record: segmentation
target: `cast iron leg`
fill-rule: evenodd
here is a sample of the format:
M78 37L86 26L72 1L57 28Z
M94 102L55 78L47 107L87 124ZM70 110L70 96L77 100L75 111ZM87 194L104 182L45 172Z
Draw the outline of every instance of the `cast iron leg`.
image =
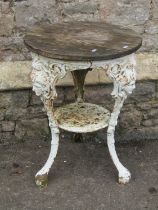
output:
M74 88L75 93L75 97L77 102L79 102L79 103L84 101L84 84L86 76L88 72L89 71L92 69L86 69L84 70L80 70L72 71L71 73L73 78L75 89ZM82 134L80 133L75 133L73 137L74 141L78 143L81 142L82 142L83 138Z
M128 64L122 66L120 65L116 65L109 69L107 73L109 77L113 80L114 84L114 89L112 93L112 95L115 99L115 103L113 111L111 115L107 132L107 142L110 154L113 161L118 171L119 181L119 183L124 183L122 184L128 183L131 177L129 170L124 167L121 162L120 162L115 149L115 141L114 137L115 127L117 124L117 120L124 102L124 101L127 97L127 95L131 94L133 90L135 87L135 81L136 79L134 65L134 60L133 63L126 63Z
M121 107L122 108L124 100L123 98L117 98L115 101L115 103L113 111L111 115L107 132L107 142L110 154L113 161L119 173L119 183L126 183L130 181L131 175L129 171L123 166L121 162L120 162L115 149L115 141L114 137L115 127L117 125L117 121L120 111Z
M83 70L79 70L71 71L72 76L73 78L75 89L75 97L77 102L83 102L84 100L84 84L86 76L88 72L89 71L92 69L85 69Z
M50 153L48 159L40 171L39 170L35 177L35 181L37 185L43 187L43 186L47 186L48 180L48 174L51 167L57 154L59 142L59 132L58 125L55 119L54 120L53 105L53 101L57 96L55 85L58 79L64 77L66 73L65 70L64 66L55 64L51 62L51 60L35 54L32 54L33 59L32 66L33 67L32 74L33 90L35 91L36 95L40 96L44 104L44 106L48 116L49 124L51 131L52 140L51 141L51 148Z
M51 149L49 155L49 156L46 162L40 171L39 170L35 177L35 181L37 185L43 187L43 186L47 186L48 182L48 174L51 167L57 154L59 143L59 130L54 118L52 109L52 105L51 101L47 101L49 102L45 103L45 109L46 107L49 122L49 126L51 130L51 134L52 138L51 143Z

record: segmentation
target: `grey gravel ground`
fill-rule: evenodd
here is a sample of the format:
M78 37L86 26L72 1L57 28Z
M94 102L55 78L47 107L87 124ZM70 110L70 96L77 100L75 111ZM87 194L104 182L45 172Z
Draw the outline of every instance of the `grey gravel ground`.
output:
M87 143L74 143L67 137L61 140L58 155L49 176L49 184L47 188L41 189L37 187L34 182L34 175L42 165L46 159L49 151L49 142L32 141L10 146L0 146L0 210L44 210L48 209L57 210L115 210L140 210L145 209L154 210L158 209L158 142L147 142L124 145L118 145L117 150L120 158L132 173L132 179L130 183L124 186L117 183L117 173L109 156L108 149L103 143L85 142Z

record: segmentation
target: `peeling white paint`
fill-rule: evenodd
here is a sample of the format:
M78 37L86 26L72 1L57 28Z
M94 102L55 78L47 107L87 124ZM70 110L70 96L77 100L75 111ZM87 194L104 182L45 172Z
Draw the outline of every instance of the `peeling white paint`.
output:
M102 61L80 62L62 61L46 58L32 53L33 61L32 63L33 69L32 73L33 89L39 97L40 96L45 106L47 113L49 121L49 125L52 133L51 150L47 161L43 167L36 175L36 181L37 185L41 185L47 181L47 177L50 169L53 163L57 153L59 142L59 126L55 117L53 107L53 101L57 96L56 90L55 86L57 81L65 76L67 72L76 70L81 69L85 69L90 68L99 70L102 69L114 83L114 88L112 92L112 96L114 97L115 101L114 109L110 116L109 123L106 122L108 126L107 137L107 141L110 154L113 161L118 171L119 175L119 182L125 184L130 180L131 176L130 172L125 168L119 160L115 148L115 143L114 134L115 128L117 124L117 120L124 102L128 95L132 93L132 92L135 87L135 79L136 81L135 68L136 62L134 54L119 58L111 60ZM96 127L94 124L90 131L95 130L99 124L97 122ZM89 130L85 127L81 129L85 132ZM65 125L64 129L68 130L70 127L68 123L67 128ZM71 129L76 128L72 126ZM105 121L107 119L105 116Z

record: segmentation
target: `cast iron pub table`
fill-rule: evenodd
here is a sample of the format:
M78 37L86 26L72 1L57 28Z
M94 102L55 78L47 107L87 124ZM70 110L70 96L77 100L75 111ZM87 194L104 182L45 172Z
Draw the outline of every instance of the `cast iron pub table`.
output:
M78 134L95 131L107 127L107 143L111 157L118 171L119 183L128 183L131 177L129 170L125 168L119 160L115 148L114 132L117 124L117 120L124 102L128 95L131 94L135 86L136 76L135 71L136 62L134 52L141 46L142 40L134 31L122 27L100 22L66 22L64 23L55 23L51 25L42 25L32 28L32 30L25 35L24 40L26 45L31 52L32 56L32 73L33 89L38 97L39 95L44 104L45 109L47 113L52 136L50 153L48 159L45 164L35 177L36 184L39 186L45 186L48 182L48 174L56 156L59 143L59 128ZM97 105L89 103L85 103L83 98L84 92L84 82L87 72L94 69L98 70L102 69L113 82L114 87L111 95L114 97L115 101L114 107L111 114L107 109ZM53 102L57 96L56 87L57 81L65 76L68 71L72 73L75 89L76 102L57 108L55 111L53 107Z

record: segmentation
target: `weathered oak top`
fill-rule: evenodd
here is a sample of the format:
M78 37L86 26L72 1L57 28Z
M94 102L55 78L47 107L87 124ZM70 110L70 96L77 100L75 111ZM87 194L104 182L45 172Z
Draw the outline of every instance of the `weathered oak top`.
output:
M50 25L42 25L34 28L29 32L28 32L24 38L24 41L27 47L32 51L43 56L55 59L67 60L74 61L85 61L104 60L116 58L124 56L130 54L134 52L141 46L142 40L133 30L127 29L119 26L111 25L106 23L100 22L67 22L65 23L57 23Z

